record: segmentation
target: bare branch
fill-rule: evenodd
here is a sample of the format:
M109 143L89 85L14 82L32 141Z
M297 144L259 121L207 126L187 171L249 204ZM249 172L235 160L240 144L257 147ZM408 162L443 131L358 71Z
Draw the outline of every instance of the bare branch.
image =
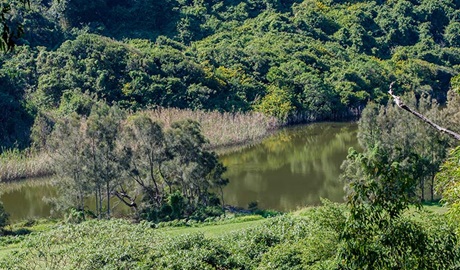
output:
M398 107L407 111L414 115L426 123L433 127L439 131L447 134L451 136L455 139L459 141L460 141L460 134L457 133L445 128L438 125L428 118L416 111L404 104L400 97L395 95L394 94L392 88L394 84L394 82L393 81L390 85L388 93L391 95L394 101Z
M115 190L115 191L112 192L112 195L116 196L118 199L126 205L133 208L137 211L137 203L135 202L135 198L130 197L127 193L123 192L124 191L120 192Z

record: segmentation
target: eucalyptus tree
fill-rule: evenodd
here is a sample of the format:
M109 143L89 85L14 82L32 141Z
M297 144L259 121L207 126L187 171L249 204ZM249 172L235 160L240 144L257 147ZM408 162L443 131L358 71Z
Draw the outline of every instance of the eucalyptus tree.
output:
M369 106L360 123L360 140L364 148L363 154L352 150L343 165L344 171L343 178L348 181L347 203L351 212L341 236L341 244L339 250L339 269L449 269L458 263L458 250L456 246L458 239L453 227L445 223L442 230L446 233L435 244L429 240L430 230L421 227L414 221L402 214L412 204L420 207L420 202L415 196L418 179L431 171L424 169L424 151L432 152L434 148L422 149L428 145L421 141L426 140L442 150L434 154L445 155L445 145L439 145L439 138L437 132L431 133L434 138L427 138L434 129L441 131L459 140L460 134L440 126L414 108L430 107L421 99L417 107L415 102L404 103L399 96L394 95L391 86L389 93L397 103L392 109L373 106ZM457 181L444 180L455 178L456 174L455 169L458 164L458 150L443 166L446 170L441 176L446 183L454 183ZM420 119L427 124L423 128L431 126L435 128L419 134L417 124L421 124ZM437 170L439 166L438 160L428 160L436 165L429 169ZM408 111L419 119L417 119L398 109L398 107ZM437 115L425 110L426 115L430 115L434 120ZM447 190L455 191L455 185L447 185ZM445 251L428 255L432 249ZM433 223L439 222L433 219ZM422 138L416 136L421 134Z
M364 151L368 151L378 145L381 153L385 153L388 157L389 162L398 162L407 166L407 170L412 172L412 177L418 181L419 188L418 192L421 200L425 200L425 194L428 184L432 201L434 197L434 176L446 155L447 149L449 146L449 141L447 137L433 130L410 115L398 109L396 105L389 104L385 106L380 106L373 104L369 104L363 112L362 117L359 122L358 140ZM440 119L440 111L436 101L432 100L428 97L421 97L417 100L414 95L408 95L405 98L409 104L421 110L428 115L436 119Z
M347 204L351 213L340 236L339 256L339 269L448 269L457 262L457 250L455 244L458 240L451 226L447 225L442 229L446 232L436 244L428 239L431 232L403 214L411 205L420 206L420 200L417 195L417 189L421 172L419 157L416 153L399 148L389 149L379 142L367 148L362 154L352 149L343 165L344 171L342 178L347 181ZM430 253L433 249L446 251L442 252Z
M117 141L118 154L125 181L117 185L117 189L113 193L125 204L145 214L148 219L158 220L164 217L177 218L188 216L201 207L206 207L213 204L211 198L215 190L222 191L222 187L229 181L222 177L225 169L218 159L215 153L205 150L206 140L202 134L198 123L190 120L173 123L169 129L163 129L162 125L154 121L146 113L138 113L127 118L122 125L121 134ZM143 204L139 207L137 198L141 194Z
M110 106L103 102L97 102L93 107L91 113L86 122L87 126L84 135L87 141L87 147L85 151L86 171L85 169L86 176L92 183L94 187L94 192L96 200L96 211L99 218L102 218L104 196L106 201L106 216L110 219L110 200L112 193L120 178L120 169L118 157L116 151L116 142L118 135L118 131L120 123L123 117L122 111L115 106Z
M163 169L163 163L167 161L168 155L166 148L166 142L162 126L153 120L145 114L141 113L129 117L125 120L122 126L120 135L117 142L118 148L117 150L120 157L120 164L125 176L130 180L119 184L114 194L127 205L137 210L137 206L136 199L139 194L143 193L149 203L153 207L160 207L164 199L166 185L171 190L171 185L164 176ZM131 193L127 192L129 189Z
M115 146L115 142L118 136L118 128L122 118L122 112L116 107L111 107L99 100L93 108L89 118L82 117L76 114L58 120L47 142L56 172L58 176L57 184L60 197L58 201L59 208L75 207L79 211L85 211L85 201L91 194L95 196L96 203L95 208L98 217L102 219L105 205L106 218L110 218L110 199L114 188L120 179L120 168Z
M207 139L202 135L199 123L189 120L173 123L171 127L166 133L167 144L172 158L168 161L169 174L173 182L186 198L194 205L209 205L209 191L213 189L220 189L228 183L228 180L221 176L225 171L225 167L220 163L215 153L205 150Z
M53 161L53 168L57 176L55 184L58 190L58 197L54 202L58 210L73 207L80 211L84 211L84 199L91 193L91 186L85 173L86 161L86 153L88 145L86 139L83 135L86 125L85 120L80 117L76 114L71 115L60 119L55 125L50 137L47 141L47 145Z

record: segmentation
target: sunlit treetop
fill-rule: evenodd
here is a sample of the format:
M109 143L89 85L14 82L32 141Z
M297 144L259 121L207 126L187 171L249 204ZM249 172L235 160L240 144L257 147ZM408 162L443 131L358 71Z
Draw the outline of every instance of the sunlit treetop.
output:
M9 52L14 48L15 44L15 40L21 37L24 32L23 30L23 26L19 24L17 25L12 25L9 19L11 11L14 6L19 4L26 5L30 5L30 0L2 0L0 6L0 51L5 52Z

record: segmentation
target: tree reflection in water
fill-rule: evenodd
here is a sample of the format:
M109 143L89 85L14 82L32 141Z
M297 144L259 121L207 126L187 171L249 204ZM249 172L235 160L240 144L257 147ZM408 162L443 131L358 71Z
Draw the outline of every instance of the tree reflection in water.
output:
M340 165L345 158L350 147L358 148L356 123L315 123L312 124L285 129L255 145L220 157L222 161L228 168L226 175L230 180L230 184L225 189L225 203L245 207L249 202L257 201L261 208L273 209L285 211L308 205L316 205L320 203L320 198L327 198L333 201L343 201L343 184L339 181Z

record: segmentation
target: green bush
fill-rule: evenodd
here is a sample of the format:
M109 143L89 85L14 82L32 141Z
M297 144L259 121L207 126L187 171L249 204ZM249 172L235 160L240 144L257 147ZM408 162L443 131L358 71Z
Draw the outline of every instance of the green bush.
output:
M347 224L348 228L339 250L340 261L340 266L345 269L450 269L458 265L460 257L459 256L458 239L453 227L449 226L446 218L438 215L430 215L425 213L421 213L417 219L404 216L397 217L390 220L381 220L380 224L367 223L365 224L351 221ZM355 231L355 234L350 234L350 230Z
M264 254L258 267L258 269L268 269L291 270L296 270L305 269L302 262L304 253L302 244L297 243L287 242L276 246L272 248Z

